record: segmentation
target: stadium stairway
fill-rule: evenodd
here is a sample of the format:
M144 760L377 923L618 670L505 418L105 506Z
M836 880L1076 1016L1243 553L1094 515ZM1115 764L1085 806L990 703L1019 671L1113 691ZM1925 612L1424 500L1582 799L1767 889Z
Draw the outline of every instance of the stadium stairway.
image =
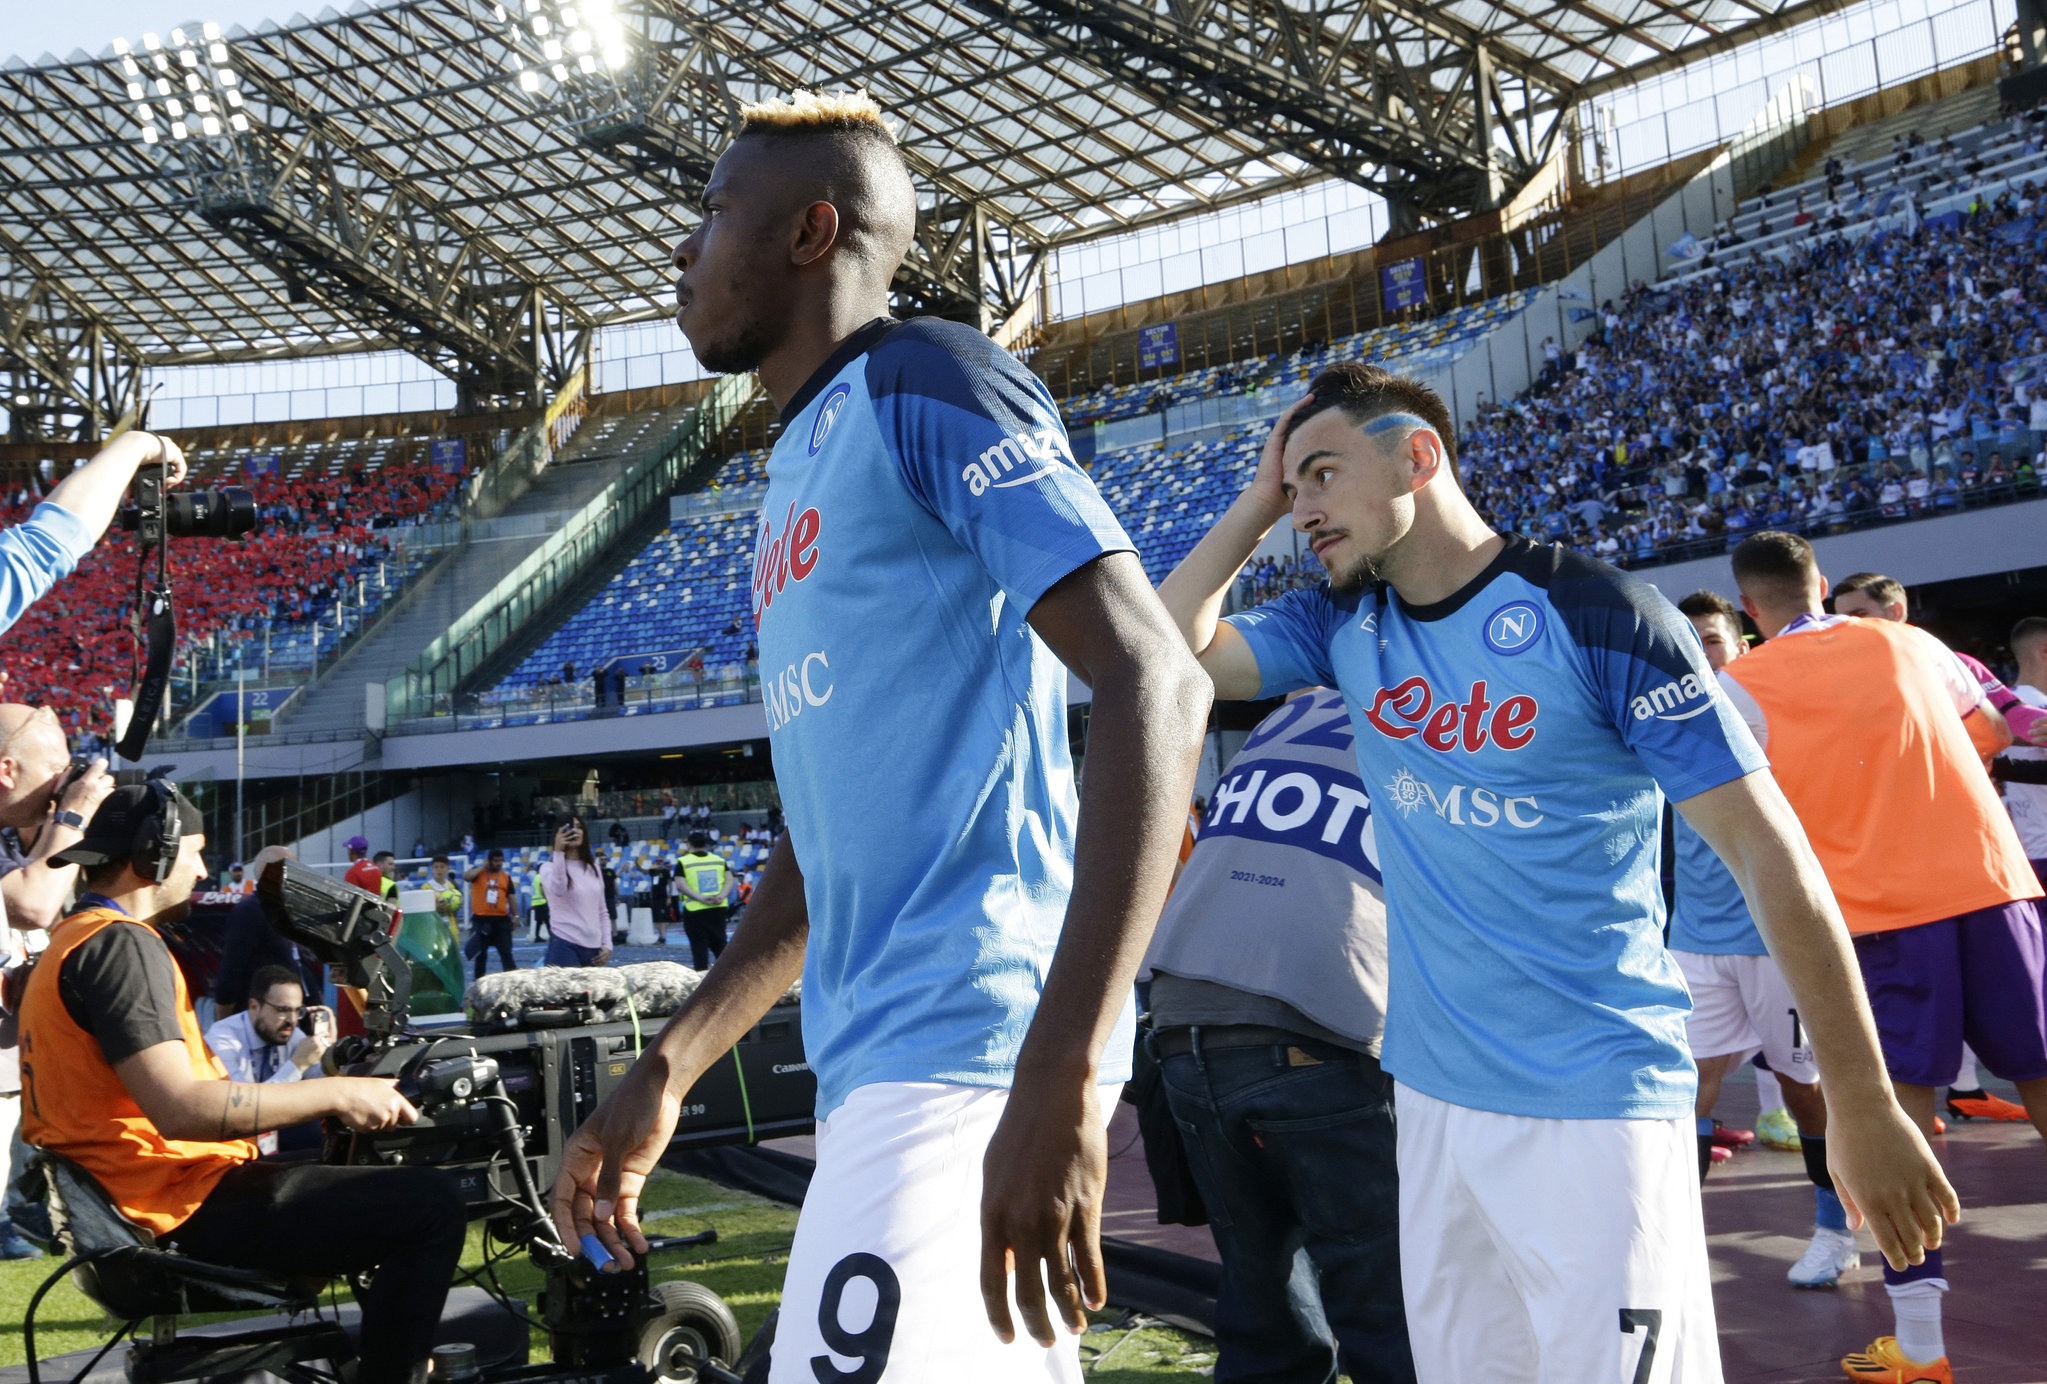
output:
M344 733L365 725L365 684L381 684L398 673L548 537L546 531L525 535L464 543L425 577L361 640L300 697L297 704L280 718L279 730L292 733ZM552 465L505 512L505 517L577 510L623 472L627 460L614 456L602 460Z

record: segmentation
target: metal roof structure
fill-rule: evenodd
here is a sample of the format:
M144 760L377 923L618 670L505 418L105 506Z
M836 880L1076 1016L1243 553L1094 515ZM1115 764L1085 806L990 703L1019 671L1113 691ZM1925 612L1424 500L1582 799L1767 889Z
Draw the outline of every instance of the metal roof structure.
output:
M1380 190L1408 217L1440 218L1499 205L1553 156L1587 94L1827 12L1849 0L1325 0L404 0L223 34L191 24L161 42L0 68L0 357L17 434L92 436L133 399L139 366L240 361L401 347L456 379L469 406L531 401L575 369L593 326L665 315L668 246L693 219L695 196L742 103L802 88L866 87L898 122L924 206L918 246L897 283L904 306L996 324L1029 302L1046 252L1063 244L1220 207L1332 175Z

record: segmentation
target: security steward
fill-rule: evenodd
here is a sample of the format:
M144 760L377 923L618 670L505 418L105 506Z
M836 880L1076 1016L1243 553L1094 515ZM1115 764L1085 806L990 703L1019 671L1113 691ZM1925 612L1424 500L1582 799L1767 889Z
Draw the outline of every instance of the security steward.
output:
M725 947L730 912L726 899L730 868L723 857L709 850L708 833L694 830L689 837L689 851L678 858L675 879L682 893L684 929L692 951L692 967L700 972L706 970Z
M21 1013L24 1137L85 1167L129 1220L193 1258L271 1273L316 1277L375 1271L363 1294L358 1374L360 1381L424 1381L433 1338L464 1241L465 1211L457 1185L433 1168L348 1168L256 1161L255 1136L331 1115L357 1131L381 1130L415 1121L418 1114L388 1080L328 1076L279 1086L233 1082L204 1043L184 980L158 929L185 916L193 889L204 876L202 817L174 786L161 781L119 788L100 806L79 841L52 859L82 868L80 907L57 925L26 986Z

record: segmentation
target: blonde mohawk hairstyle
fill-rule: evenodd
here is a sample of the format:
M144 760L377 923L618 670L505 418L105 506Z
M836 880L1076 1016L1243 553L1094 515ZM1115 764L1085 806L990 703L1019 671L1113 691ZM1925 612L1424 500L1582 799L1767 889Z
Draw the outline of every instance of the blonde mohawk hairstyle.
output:
M744 105L739 134L792 134L834 132L876 132L894 143L894 130L877 104L862 89L837 94L799 90L787 101L774 100Z

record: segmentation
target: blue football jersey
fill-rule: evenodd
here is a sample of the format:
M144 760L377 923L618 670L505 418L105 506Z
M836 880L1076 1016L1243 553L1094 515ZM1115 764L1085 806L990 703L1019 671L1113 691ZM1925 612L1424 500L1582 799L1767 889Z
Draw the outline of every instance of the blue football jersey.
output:
M1267 697L1304 684L1335 684L1349 699L1362 778L1371 794L1389 915L1391 968L1384 1066L1410 1087L1451 1103L1504 1113L1555 1118L1683 1117L1692 1111L1696 1080L1683 1029L1690 998L1664 943L1659 855L1663 792L1681 800L1763 767L1764 757L1720 690L1693 629L1654 588L1589 558L1511 535L1497 558L1465 588L1434 606L1409 606L1390 590L1336 597L1324 585L1230 618L1254 650Z
M804 874L810 926L804 973L803 1029L822 1119L860 1085L885 1080L1007 1086L1059 938L1071 888L1077 799L1068 742L1065 670L1025 619L1044 591L1092 559L1132 546L1088 477L1075 466L1059 417L1043 384L992 342L966 325L929 319L871 324L842 346L789 404L767 470L752 589L774 766L794 852ZM1128 1008L1102 1059L1102 1080L1126 1079L1135 1017Z
M1672 949L1708 954L1764 955L1768 952L1737 882L1712 847L1690 827L1681 814L1676 814L1673 825L1675 886L1668 943Z

